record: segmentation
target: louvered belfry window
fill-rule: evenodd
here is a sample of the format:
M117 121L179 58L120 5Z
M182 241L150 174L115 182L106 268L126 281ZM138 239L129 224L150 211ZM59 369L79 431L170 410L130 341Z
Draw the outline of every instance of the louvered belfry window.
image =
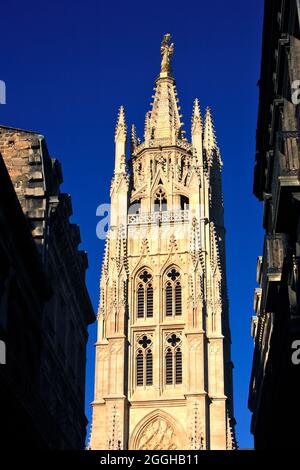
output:
M168 317L178 316L182 314L182 291L180 279L180 274L177 269L174 267L168 270L166 275L165 294L165 315Z
M166 353L166 384L169 385L173 383L173 354L171 349L169 348Z
M136 383L139 387L139 385L143 385L144 367L144 363L143 352L140 350L139 350L136 357Z
M180 348L178 348L175 353L175 370L176 370L175 374L175 378L176 384L181 384L182 382L182 353Z
M146 354L146 385L148 385L148 386L153 384L153 360L152 351L150 350L148 350Z
M147 300L146 311L146 315L148 318L153 317L153 289L152 284L149 284L147 288Z
M152 343L151 335L145 334L138 338L137 343L138 348L136 358L136 386L149 386L153 385L153 366Z
M181 291L181 287L180 282L177 282L175 288L175 315L181 315L182 311Z
M166 287L166 316L172 316L173 304L173 289L171 283L168 283Z
M137 298L137 318L149 318L153 317L153 291L152 276L148 270L144 269L138 274Z
M177 385L182 384L182 360L181 339L181 334L174 333L170 333L166 338L166 342L167 346L165 354L165 385Z
M143 318L144 316L144 289L143 285L139 285L138 287L137 302L137 317L139 318Z

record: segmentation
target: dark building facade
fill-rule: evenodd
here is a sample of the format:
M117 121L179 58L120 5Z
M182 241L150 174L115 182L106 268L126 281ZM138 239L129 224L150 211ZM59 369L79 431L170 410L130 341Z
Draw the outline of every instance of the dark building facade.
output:
M300 251L300 162L299 158L300 98L299 88L300 82L300 2L295 0L266 0L264 18L258 118L256 144L256 156L254 180L254 194L263 204L263 225L265 232L263 256L258 258L257 269L257 281L261 287L255 289L254 307L256 312L252 322L252 332L255 344L249 399L249 407L252 412L252 421L251 430L254 435L256 449L284 448L298 447L299 438L298 425L300 417L300 390L299 386L300 366L292 360L294 342L300 339L299 281Z
M21 320L16 327L3 332L7 350L7 365L1 365L0 388L5 375L7 393L1 403L1 430L6 436L6 444L37 448L70 449L84 448L87 421L84 412L87 328L95 319L85 282L85 272L88 265L86 253L79 250L80 238L79 227L69 221L72 211L70 196L60 192L62 174L59 162L49 156L44 137L36 133L0 126L0 151L11 180L0 186L1 204L3 213L0 237L2 242L0 255L2 299L7 299L0 304L0 324L13 324L17 318L8 303L14 301ZM28 342L25 338L27 334L31 338L29 342L34 350L30 352L35 359L34 363L15 346L21 336L25 343L25 350ZM11 410L15 409L12 396L19 393L22 397L19 408L12 419ZM10 360L15 354L17 363L24 364L17 376ZM20 296L12 293L11 280L16 277ZM30 380L26 368L33 368L34 380ZM13 247L14 238L18 234L20 245ZM19 221L11 220L15 213L19 214ZM24 264L22 270L16 269L16 263ZM22 379L28 395L22 393ZM8 211L9 204L16 206L16 210ZM24 433L21 423L26 424L28 431ZM25 239L31 247L25 250ZM28 408L33 408L28 420ZM14 228L15 221L19 223L19 228Z
M13 446L28 445L35 447L46 447L47 437L46 438L47 427L38 426L38 423L49 423L50 416L47 416L47 407L42 402L39 392L39 382L42 350L43 346L42 328L43 306L51 296L49 285L43 271L42 265L25 217L23 213L3 161L0 155L0 339L4 342L6 349L6 365L0 365L0 423L1 445L2 449Z

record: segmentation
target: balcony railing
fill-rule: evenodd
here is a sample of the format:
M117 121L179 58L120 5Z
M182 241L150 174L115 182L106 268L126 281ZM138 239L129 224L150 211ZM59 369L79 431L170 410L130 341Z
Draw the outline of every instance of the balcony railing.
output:
M267 272L267 274L276 274L281 272L286 251L286 234L276 234L274 235L269 235L266 237L264 250L263 263L263 272Z
M300 174L299 170L300 168L299 159L300 155L299 150L299 137L297 131L287 131L285 132L278 132L273 164L272 179L272 196L275 212L275 216L277 219L277 214L279 207L280 199L282 190L294 189L295 188L300 190Z
M277 176L283 176L298 175L299 171L299 137L297 131L287 131L283 132L277 132L276 152L278 158L275 158L273 174L277 172Z
M145 142L143 142L137 146L134 150L133 154L136 155L146 148L153 148L161 146L176 146L188 151L192 151L192 144L190 143L185 139L177 139L175 142L173 139L166 137L168 138L159 138L151 139L148 144L148 146L147 147Z
M279 282L281 281L283 265L287 250L287 239L285 234L277 234L273 235L268 235L265 240L264 251L261 270L261 288L262 286L261 309L262 312L268 309L272 310L275 302L276 302L275 293Z
M168 211L154 212L150 212L135 214L128 214L128 225L132 225L155 224L175 222L183 222L188 221L190 216L189 210L180 210L176 211Z

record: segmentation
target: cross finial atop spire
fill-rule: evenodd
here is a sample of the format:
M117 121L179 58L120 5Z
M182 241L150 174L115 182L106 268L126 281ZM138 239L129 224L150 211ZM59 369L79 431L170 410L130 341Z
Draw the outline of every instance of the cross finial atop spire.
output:
M173 55L174 51L174 45L171 41L171 35L168 33L164 35L161 45L161 53L162 57L161 66L160 77L172 77L172 74L171 59Z

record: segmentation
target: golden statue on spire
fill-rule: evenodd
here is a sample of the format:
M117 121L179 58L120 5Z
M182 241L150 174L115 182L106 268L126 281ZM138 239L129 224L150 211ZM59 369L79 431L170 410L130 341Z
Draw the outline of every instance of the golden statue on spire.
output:
M161 72L159 73L169 75L172 73L171 62L171 57L173 56L174 50L174 45L171 41L171 35L168 33L164 35L161 45L161 53L162 57L161 68Z

